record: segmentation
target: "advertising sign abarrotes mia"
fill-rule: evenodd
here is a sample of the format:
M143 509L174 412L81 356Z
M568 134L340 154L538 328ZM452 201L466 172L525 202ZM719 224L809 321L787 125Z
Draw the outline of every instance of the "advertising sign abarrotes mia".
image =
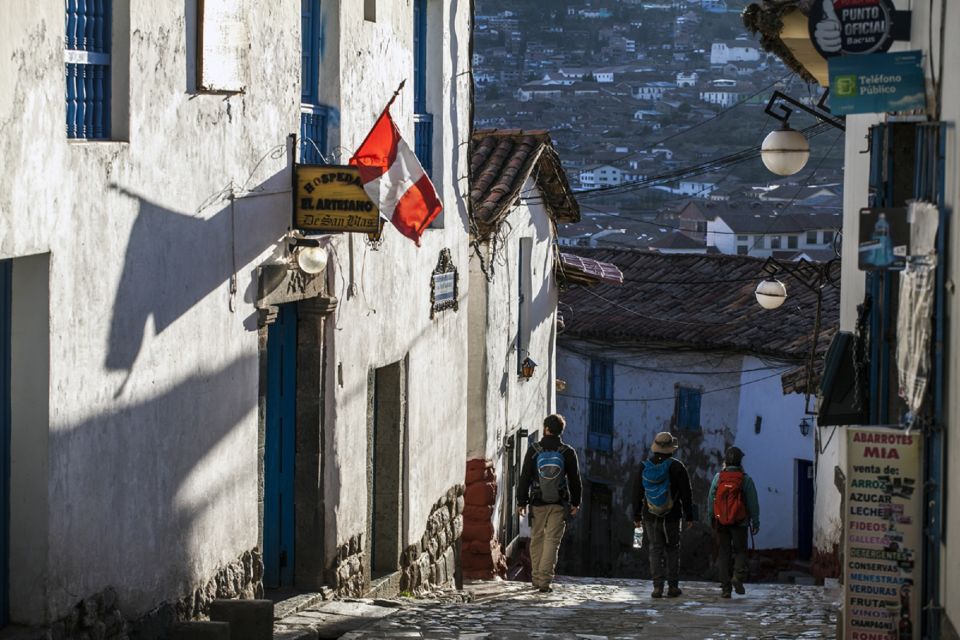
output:
M849 640L910 640L920 637L921 615L920 601L922 585L922 514L923 482L921 472L921 436L899 430L850 427L847 431L847 473L845 503L844 584L844 639Z
M910 111L926 108L925 82L922 64L922 51L904 52L830 58L828 62L830 85L830 111L837 115Z
M365 191L357 167L353 166L321 165L297 165L295 167L294 228L314 232L358 232L375 234L379 233L379 211Z

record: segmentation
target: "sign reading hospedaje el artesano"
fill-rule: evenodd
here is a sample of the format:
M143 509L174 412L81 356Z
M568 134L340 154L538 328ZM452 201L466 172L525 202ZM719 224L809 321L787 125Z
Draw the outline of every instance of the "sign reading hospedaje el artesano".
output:
M897 430L861 428L849 428L847 432L847 471L845 509L844 577L845 581L844 636L846 640L909 640L920 637L920 609L922 554L922 517L921 436Z
M304 165L296 164L295 169L296 191L294 195L294 227L303 231L322 232L359 232L375 234L379 233L379 211L365 191L357 168L353 166L325 165Z

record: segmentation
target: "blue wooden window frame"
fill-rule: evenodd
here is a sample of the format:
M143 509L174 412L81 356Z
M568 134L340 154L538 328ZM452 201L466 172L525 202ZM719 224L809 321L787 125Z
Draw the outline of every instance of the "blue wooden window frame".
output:
M300 162L304 164L326 164L325 156L327 152L328 139L329 109L319 104L319 82L320 62L324 48L324 35L321 20L321 0L301 0L301 111L299 139L300 143Z
M701 430L701 403L702 393L699 389L681 386L677 386L677 390L675 404L675 418L677 429L694 430Z
M413 9L413 19L414 23L413 36L414 85L414 115L415 139L414 150L416 155L428 176L432 176L433 142L433 116L427 110L427 49L428 27L428 0L414 0Z
M110 138L111 66L111 30L113 10L112 0L65 0L65 26L66 134L69 139L106 139Z
M604 452L612 452L614 405L614 364L608 361L593 359L590 363L590 390L588 404L588 434L587 449Z
M301 45L301 102L305 104L314 105L318 104L319 65L323 50L323 34L320 17L321 0L301 0L301 20L302 34Z

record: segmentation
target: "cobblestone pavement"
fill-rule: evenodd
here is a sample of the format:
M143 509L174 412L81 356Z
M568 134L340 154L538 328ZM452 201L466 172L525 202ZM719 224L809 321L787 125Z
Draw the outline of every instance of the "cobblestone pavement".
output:
M464 587L474 596L470 603L428 602L406 599L394 613L362 629L346 633L343 640L361 640L379 638L406 638L476 640L539 638L606 640L635 638L697 640L744 639L824 639L836 637L837 590L822 587L773 584L747 584L747 595L721 600L717 584L682 582L683 596L658 600L650 598L650 583L646 581L562 578L554 584L554 593L541 594L524 582L479 582Z

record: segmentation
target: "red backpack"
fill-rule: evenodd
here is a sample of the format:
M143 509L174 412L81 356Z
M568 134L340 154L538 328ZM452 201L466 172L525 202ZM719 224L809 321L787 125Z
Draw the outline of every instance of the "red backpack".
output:
M744 476L743 471L722 471L720 473L714 500L714 516L721 525L727 526L742 523L748 518L748 510L743 496L742 487Z

